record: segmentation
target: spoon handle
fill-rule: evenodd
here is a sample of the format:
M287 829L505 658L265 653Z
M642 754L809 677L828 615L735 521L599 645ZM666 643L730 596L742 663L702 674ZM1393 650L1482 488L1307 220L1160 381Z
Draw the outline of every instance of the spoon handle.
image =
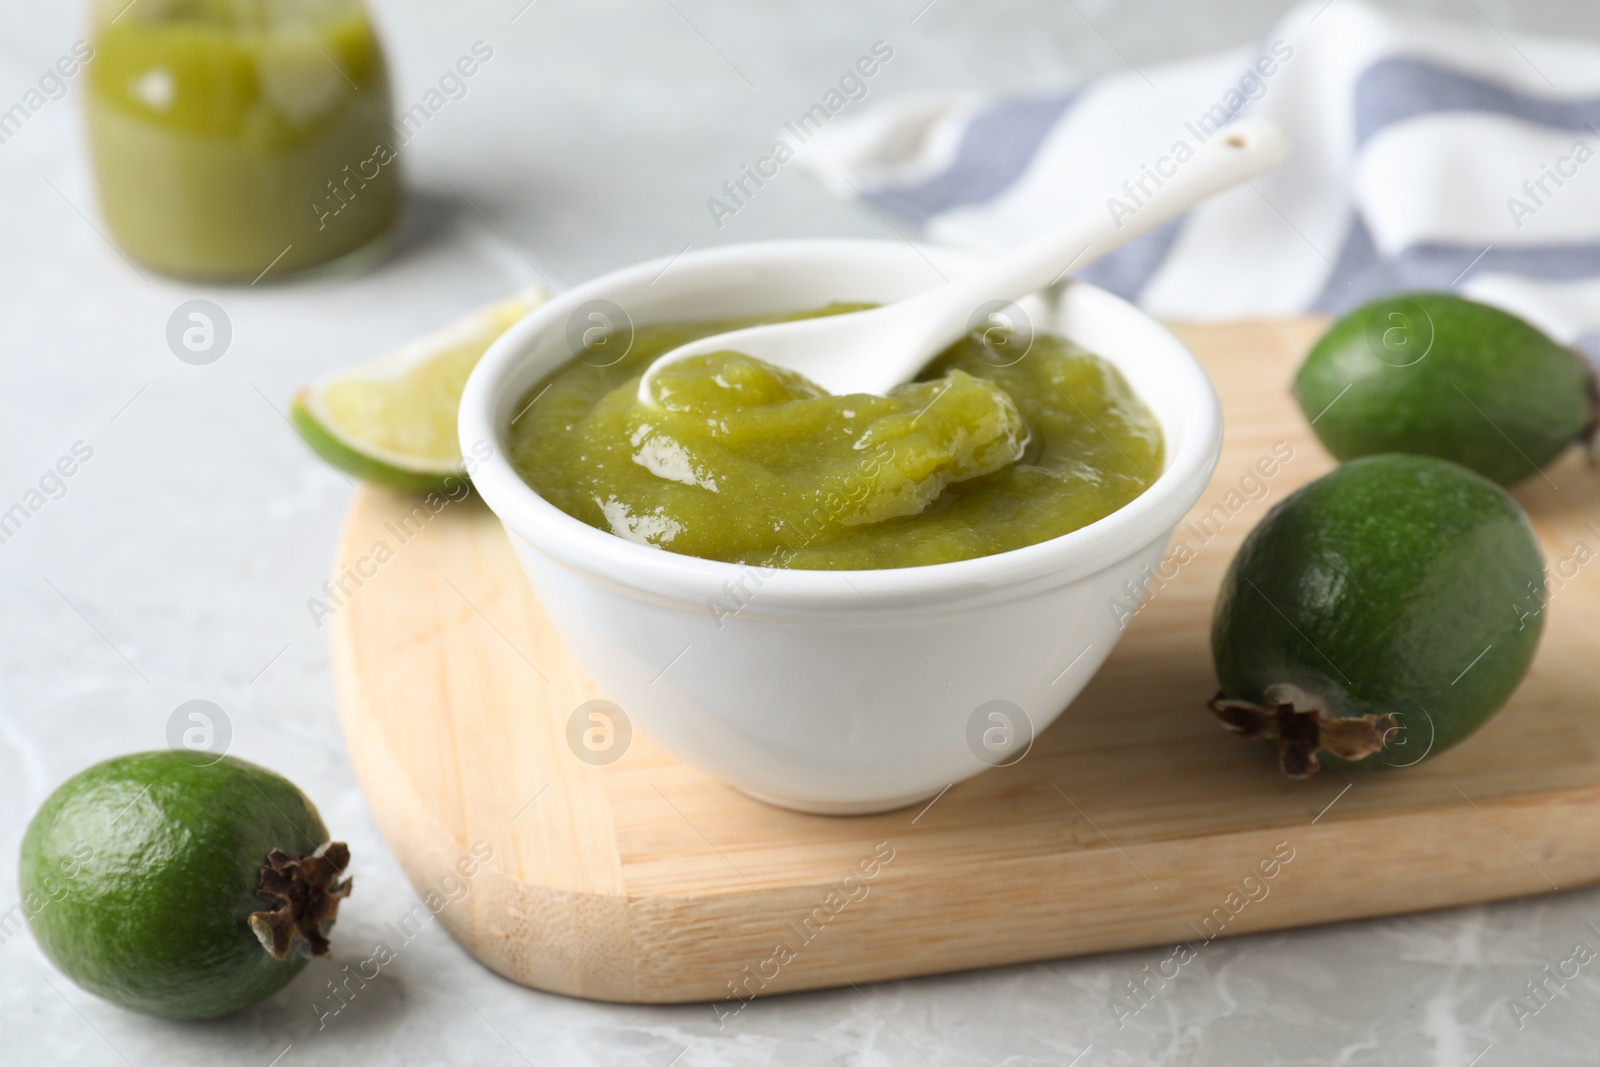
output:
M924 351L938 351L970 329L972 318L987 302L1013 301L1057 283L1070 270L1081 268L1136 237L1180 215L1207 198L1272 168L1287 155L1291 146L1280 126L1270 119L1256 118L1230 124L1174 166L1171 175L1146 168L1137 185L1128 182L1101 206L1087 210L1001 258L951 282L900 304L897 310L924 340L909 346Z
M1182 155L1168 173L1146 168L1137 185L1131 182L1102 206L1087 210L1005 256L918 295L871 310L747 328L694 341L662 354L641 376L637 396L644 405L656 404L653 382L663 367L688 357L721 350L735 350L798 371L836 395L860 392L880 395L915 377L931 357L971 330L1009 319L1003 306L1056 283L1072 269L1082 267L1214 195L1271 168L1286 156L1290 144L1280 128L1268 119L1253 119L1225 126L1191 155Z

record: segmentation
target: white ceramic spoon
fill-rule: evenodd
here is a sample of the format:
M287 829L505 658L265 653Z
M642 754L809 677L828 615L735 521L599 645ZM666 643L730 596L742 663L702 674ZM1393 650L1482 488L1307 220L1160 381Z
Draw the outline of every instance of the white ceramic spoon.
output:
M800 373L836 396L856 393L885 394L894 386L913 379L928 361L973 328L973 316L988 302L1017 300L1057 283L1068 270L1082 267L1214 195L1277 165L1289 151L1289 142L1278 124L1266 119L1250 119L1226 126L1167 177L1147 170L1138 199L1119 189L1116 197L1133 211L1112 210L1112 203L1086 211L1018 249L959 278L895 303L854 313L759 326L709 336L668 351L654 361L640 381L639 400L654 405L653 380L665 366L693 356L733 350Z

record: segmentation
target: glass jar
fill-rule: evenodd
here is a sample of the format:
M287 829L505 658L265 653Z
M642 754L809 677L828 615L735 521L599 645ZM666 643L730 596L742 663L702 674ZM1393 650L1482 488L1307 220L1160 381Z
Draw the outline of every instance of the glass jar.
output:
M402 187L391 131L392 105L383 51L362 0L118 0L95 0L91 7L94 60L88 66L87 123L101 209L112 237L129 256L161 272L193 279L248 282L330 263L366 249L391 229L401 211Z

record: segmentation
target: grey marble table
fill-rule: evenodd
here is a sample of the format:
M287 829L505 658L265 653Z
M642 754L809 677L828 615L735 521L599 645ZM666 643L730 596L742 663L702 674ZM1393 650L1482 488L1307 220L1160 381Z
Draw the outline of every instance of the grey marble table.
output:
M390 347L541 274L559 287L638 259L726 241L793 235L885 235L872 211L834 201L798 173L785 172L719 231L704 201L875 39L892 41L897 58L871 86L875 98L924 87L1041 90L1107 70L1251 40L1288 6L1285 0L937 0L933 1L539 0L379 0L401 103L415 100L479 39L495 56L406 149L415 208L405 246L375 273L337 283L209 290L137 274L101 238L81 146L79 82L0 146L0 509L10 506L80 441L93 455L0 551L0 912L16 903L16 850L25 821L56 783L101 757L164 745L169 715L184 700L209 699L227 711L235 753L291 774L357 855L358 894L338 927L341 940L364 946L414 899L364 806L335 719L326 644L304 607L324 578L351 486L308 454L284 421L286 401L296 384ZM1449 1067L1594 1063L1600 1028L1600 985L1586 968L1533 1017L1515 1019L1507 1002L1580 941L1599 947L1600 892L1580 891L1515 903L1218 942L1120 1030L1107 1002L1162 949L758 1001L721 1030L708 1007L617 1007L522 990L482 969L433 925L339 1015L320 1026L314 1003L338 965L321 962L271 1001L218 1023L175 1024L128 1014L79 991L46 963L25 931L0 944L0 1064L588 1064L699 1067L712 1064L1345 1064ZM0 101L10 104L83 32L73 3L7 0L0 7ZM1441 0L1417 7L1498 25L1600 37L1600 10L1589 0ZM234 331L226 357L206 367L180 363L164 341L172 310L198 296L223 306Z

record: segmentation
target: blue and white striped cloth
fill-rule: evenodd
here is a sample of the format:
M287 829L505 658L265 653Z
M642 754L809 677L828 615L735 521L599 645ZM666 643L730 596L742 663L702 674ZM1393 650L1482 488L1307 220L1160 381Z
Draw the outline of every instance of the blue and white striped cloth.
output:
M1167 319L1200 321L1347 309L1389 291L1450 288L1519 313L1564 342L1600 351L1600 43L1501 33L1485 20L1472 25L1394 14L1355 0L1315 0L1289 13L1257 47L1111 75L1057 95L998 100L937 93L894 100L834 121L807 145L796 161L840 196L864 195L883 211L919 222L931 241L981 248L1006 248L1122 189L1183 144L1194 148L1235 115L1268 115L1283 123L1297 147L1276 171L1215 199L1078 273Z

